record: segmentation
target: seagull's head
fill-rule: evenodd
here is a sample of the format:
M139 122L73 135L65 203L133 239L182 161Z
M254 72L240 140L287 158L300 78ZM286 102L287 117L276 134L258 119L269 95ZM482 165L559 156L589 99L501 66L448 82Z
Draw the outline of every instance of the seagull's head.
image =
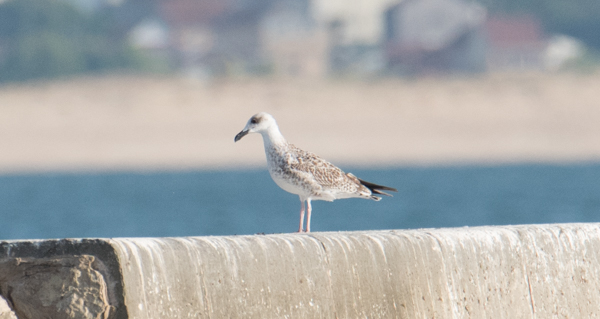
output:
M263 133L268 131L272 127L276 127L277 125L275 120L269 113L262 112L252 116L248 121L246 125L243 130L236 135L234 141L237 142L246 135L250 133Z

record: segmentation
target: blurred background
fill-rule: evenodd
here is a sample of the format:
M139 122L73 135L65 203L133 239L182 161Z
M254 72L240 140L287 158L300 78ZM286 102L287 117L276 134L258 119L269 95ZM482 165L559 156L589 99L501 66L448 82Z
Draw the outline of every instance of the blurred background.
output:
M89 237L188 236L293 232L298 228L299 198L278 188L267 173L261 136L251 135L234 144L233 139L253 114L264 110L274 115L288 141L317 154L365 180L398 188L399 193L378 203L357 199L313 203L312 231L332 231L600 221L600 2L591 0L187 0L0 0L0 239Z

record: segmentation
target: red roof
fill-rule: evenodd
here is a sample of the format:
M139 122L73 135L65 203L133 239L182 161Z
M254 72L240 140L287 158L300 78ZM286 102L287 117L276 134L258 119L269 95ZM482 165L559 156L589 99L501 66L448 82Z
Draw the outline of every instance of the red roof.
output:
M209 24L212 20L225 12L231 6L230 1L224 0L163 0L159 2L159 15L170 25L188 25Z
M488 38L491 44L497 46L506 46L519 45L539 42L543 40L543 33L540 21L536 17L525 15L519 16L491 16L486 22L486 27Z

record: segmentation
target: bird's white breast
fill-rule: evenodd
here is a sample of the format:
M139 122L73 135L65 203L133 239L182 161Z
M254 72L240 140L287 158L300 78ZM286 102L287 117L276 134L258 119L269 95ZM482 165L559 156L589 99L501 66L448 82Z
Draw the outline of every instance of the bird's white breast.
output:
M273 180L279 187L288 192L294 194L303 196L307 196L309 195L303 186L296 183L291 180L285 176L279 173L269 169L271 176Z

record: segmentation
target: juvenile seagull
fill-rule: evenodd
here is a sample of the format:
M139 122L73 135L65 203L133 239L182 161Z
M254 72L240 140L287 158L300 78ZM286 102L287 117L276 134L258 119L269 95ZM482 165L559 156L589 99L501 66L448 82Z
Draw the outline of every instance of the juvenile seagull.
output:
M350 173L345 173L336 166L312 153L302 150L287 142L281 133L274 118L269 114L262 112L251 117L242 131L236 135L234 141L238 141L249 133L260 133L263 138L269 173L276 184L287 192L298 195L301 201L300 220L298 232L303 232L304 215L306 211L306 232L310 232L311 210L311 200L321 200L332 201L336 199L351 198L363 198L378 201L382 198L373 194L393 196L382 191L385 190L398 192L396 189L367 182L358 178Z

